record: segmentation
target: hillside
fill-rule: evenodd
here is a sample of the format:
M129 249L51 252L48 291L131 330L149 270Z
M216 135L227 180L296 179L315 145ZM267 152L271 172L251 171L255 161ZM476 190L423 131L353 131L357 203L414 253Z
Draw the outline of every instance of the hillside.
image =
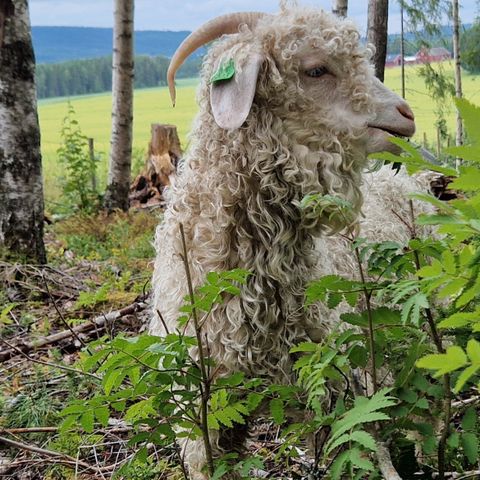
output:
M113 34L112 29L106 28L74 27L38 27L32 27L33 40L37 63L56 63L65 61L99 57L111 55ZM177 47L190 32L186 31L136 31L135 36L135 55L147 55L156 56L160 55L171 57Z
M57 63L71 60L88 59L111 55L113 33L111 28L74 27L37 27L32 27L33 39L37 63ZM135 36L135 51L136 55L164 56L171 57L178 46L190 32L186 31L136 31ZM389 39L389 53L399 53L399 34L390 34ZM415 34L407 33L405 38L407 50L411 53L417 50L415 44ZM441 30L441 35L448 45L451 35L451 27L444 26ZM444 44L440 39L430 39L434 45ZM201 49L192 56L199 56L205 52ZM471 24L464 24L463 28L468 29Z

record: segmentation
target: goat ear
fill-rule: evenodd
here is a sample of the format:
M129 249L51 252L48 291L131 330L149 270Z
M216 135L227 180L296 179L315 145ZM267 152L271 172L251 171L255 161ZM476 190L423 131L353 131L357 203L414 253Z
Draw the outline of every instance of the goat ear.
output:
M212 82L210 89L210 101L214 117L217 124L222 128L228 130L233 130L239 128L245 121L249 113L255 93L257 80L260 69L264 59L262 55L255 53L250 56L239 72L235 72L234 76L227 80L223 80Z

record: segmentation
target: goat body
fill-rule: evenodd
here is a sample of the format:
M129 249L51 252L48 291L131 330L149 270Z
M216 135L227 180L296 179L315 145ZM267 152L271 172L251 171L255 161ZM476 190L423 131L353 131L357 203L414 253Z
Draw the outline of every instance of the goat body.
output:
M359 44L359 35L353 24L315 9L285 8L276 16L261 16L234 28L229 24L228 35L211 47L204 63L198 98L200 109L191 137L191 146L174 184L167 193L168 206L155 238L157 254L153 279L154 311L160 311L169 329L174 330L187 287L179 224L184 226L193 286L203 285L207 272L241 268L252 272L239 297L231 297L213 308L202 330L219 375L239 370L281 382L291 378L290 348L314 334L318 339L337 326L339 312L331 314L323 304L306 310L303 306L305 285L320 274L340 273L352 275L352 258L349 249L339 237L325 235L352 226L363 209L360 235L375 240L405 238L407 227L391 212L391 208L406 209L405 192L418 190L416 182L403 174L396 176L384 171L364 176L367 153L393 149L388 132L409 136L414 132L413 115L405 102L375 79L369 61L370 52ZM352 204L352 215L341 222L300 207L301 200L308 194L337 195ZM197 478L202 478L203 447L198 443L187 449L186 461ZM235 72L234 78L210 83L213 73L233 59ZM153 334L165 335L162 324L155 314L150 329Z

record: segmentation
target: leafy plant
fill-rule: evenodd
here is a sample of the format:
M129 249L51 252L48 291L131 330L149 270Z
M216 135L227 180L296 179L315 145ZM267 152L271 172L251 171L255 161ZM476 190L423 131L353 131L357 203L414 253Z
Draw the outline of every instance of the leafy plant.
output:
M63 195L66 202L66 213L79 210L85 212L90 213L98 209L101 200L96 183L96 170L99 160L98 156L92 158L89 152L87 136L83 135L77 120L75 118L75 112L73 107L69 102L67 115L64 118L61 131L62 143L57 152L60 163L64 165L66 170L66 176L62 183Z

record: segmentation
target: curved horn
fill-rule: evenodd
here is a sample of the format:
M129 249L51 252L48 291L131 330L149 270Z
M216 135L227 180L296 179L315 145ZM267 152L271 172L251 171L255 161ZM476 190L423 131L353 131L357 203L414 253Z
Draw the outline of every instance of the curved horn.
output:
M174 80L177 71L190 54L200 47L218 38L224 34L230 34L237 33L240 25L245 24L251 27L255 26L259 19L267 15L261 12L240 12L236 13L226 14L215 18L209 21L190 34L180 45L171 59L167 73L167 80L173 105L175 106L176 93Z

